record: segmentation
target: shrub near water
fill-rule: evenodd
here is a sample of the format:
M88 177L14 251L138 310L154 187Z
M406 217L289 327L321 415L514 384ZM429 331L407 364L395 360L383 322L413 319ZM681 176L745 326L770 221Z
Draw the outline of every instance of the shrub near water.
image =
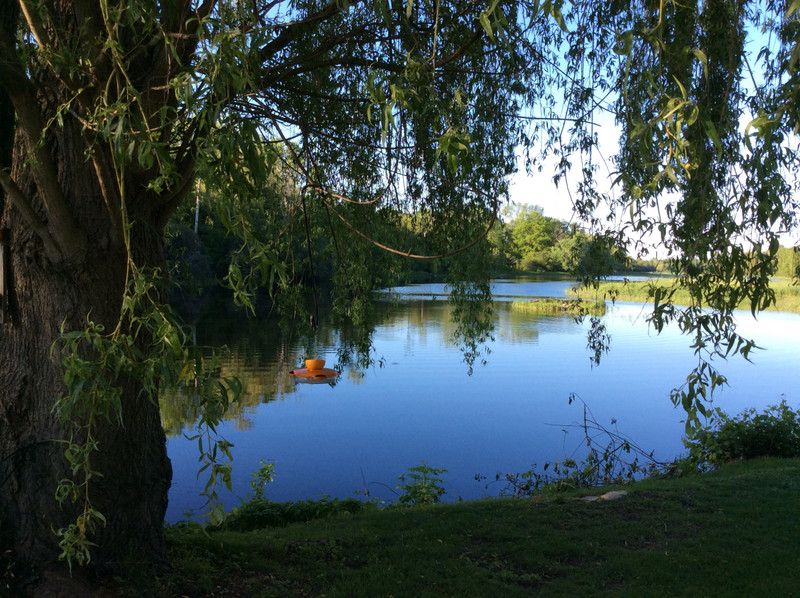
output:
M770 456L779 457L800 457L800 410L796 411L789 407L784 399L779 405L771 405L761 414L752 408L735 417L731 417L720 410L716 410L716 423L710 427L697 429L684 439L684 444L689 450L689 460L700 469L712 469L730 461Z
M409 468L407 473L401 475L398 479L399 483L396 487L403 492L398 499L400 505L410 506L437 503L446 492L442 480L439 476L448 470L441 468L433 468L423 461L420 465Z

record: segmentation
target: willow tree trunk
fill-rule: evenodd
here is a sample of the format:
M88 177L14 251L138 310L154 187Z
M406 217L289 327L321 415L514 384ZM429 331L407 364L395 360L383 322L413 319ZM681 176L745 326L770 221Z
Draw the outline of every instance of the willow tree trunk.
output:
M54 410L56 400L65 393L64 373L58 353L53 348L62 326L67 330L85 329L88 318L112 330L118 321L128 253L112 237L112 231L93 167L87 161L79 127L64 126L50 151L58 167L58 182L81 230L86 232L87 249L79 260L53 262L40 239L10 202L0 200L0 226L7 230L10 272L6 273L10 289L8 318L0 327L0 517L2 550L12 560L16 577L36 575L54 568L62 570L67 566L58 560L59 547L53 531L75 522L76 505L59 505L54 496L59 479L70 476L64 456L64 431ZM140 392L142 386L134 379L124 383L121 425L115 417L97 420L95 433L99 444L92 465L103 476L93 478L90 488L92 504L107 518L107 525L89 539L97 545L92 554L92 566L113 569L121 563L152 562L164 557L163 521L172 473L157 404ZM137 212L136 188L131 186L129 200L132 211L131 249L139 266L164 267L159 232L142 208ZM27 153L18 133L15 143L11 175L41 214L39 193L26 164Z

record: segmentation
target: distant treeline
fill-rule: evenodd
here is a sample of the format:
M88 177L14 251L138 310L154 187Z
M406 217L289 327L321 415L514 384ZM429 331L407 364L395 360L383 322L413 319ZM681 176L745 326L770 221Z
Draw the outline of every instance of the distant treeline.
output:
M495 259L495 269L501 271L536 272L571 272L580 273L599 272L604 274L631 269L636 266L624 249L612 239L605 237L599 238L588 234L577 225L544 215L542 207L512 204L504 210L503 218L490 234L489 239ZM646 265L639 262L638 267Z
M777 269L775 274L777 277L790 278L800 275L797 268L800 268L800 248L793 248L779 247L777 255Z
M576 225L543 215L541 207L510 204L476 250L492 275L535 272L610 273L622 270L657 268L657 262L635 262L612 239L592 237ZM178 307L193 317L217 298L228 304L231 294L224 289L232 258L242 251L242 240L221 230L216 221L227 217L211 193L203 191L197 206L187 205L173 217L168 228L166 251L170 268L171 298ZM329 213L310 203L305 207L284 188L280 191L266 190L263 203L251 200L253 213L247 233L274 240L275 251L290 268L291 285L308 288L313 284L323 289L340 266L343 248L363 242L360 238L348 237L352 232L332 224ZM415 260L389 254L374 246L369 261L368 283L376 287L413 282L446 280L451 265L449 260ZM383 243L422 255L444 253L453 248L433 246L430 231L442 218L421 210L413 216L397 212L392 227L378 230L368 218L361 221L361 229ZM485 213L466 213L457 215L478 237L491 215ZM279 228L273 229L276 219L266 219L263 214L274 209L285 214ZM312 248L307 244L306 227L311 228Z
M612 238L591 236L576 225L545 216L541 207L510 204L505 210L483 242L481 253L493 275L539 272L570 272L578 275L592 273L609 274L622 271L668 271L668 263L657 260L644 261L631 259L623 248ZM225 216L219 214L213 198L206 195L200 200L198 212L192 206L176 214L170 223L166 249L169 262L172 300L182 309L197 313L217 298L229 304L230 294L224 288L232 257L242 246L241 240L220 232L214 221ZM319 232L331 226L328 215L324 210L308 208L307 221L296 200L288 200L284 197L279 202L272 198L271 209L285 210L286 217L281 231L267 230L267 218L252 218L253 233L276 239L276 248L292 266L292 283L309 288L312 282L323 289L336 269L337 255L346 239L342 230L328 239ZM449 260L416 260L390 255L375 246L369 273L370 283L377 286L446 279ZM411 253L430 254L447 248L431 247L427 235L433 219L423 211L413 216L397 213L392 229L370 231L374 238L382 239L392 246L408 248ZM800 265L800 256L794 248L782 248L777 253L776 276L789 278L795 275ZM304 232L306 225L315 230L313 248L313 270ZM471 219L475 222L487 219L479 214ZM291 228L295 229L292 235L285 234ZM264 230L257 230L262 222Z

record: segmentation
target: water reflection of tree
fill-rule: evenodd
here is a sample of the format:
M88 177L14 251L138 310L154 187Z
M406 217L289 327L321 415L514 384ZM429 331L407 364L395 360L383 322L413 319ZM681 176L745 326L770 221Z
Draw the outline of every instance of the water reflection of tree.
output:
M197 342L199 347L226 345L226 349L215 365L219 378L237 377L243 382L244 390L239 401L231 404L225 416L226 420L235 422L238 430L248 429L252 424L247 416L253 414L257 406L283 397L294 392L294 384L288 372L295 367L298 356L287 336L281 333L276 323L269 320L249 320L245 318L222 318L215 321L197 323ZM176 388L163 389L160 398L162 424L168 436L174 436L182 433L197 421L200 408L195 389L190 383ZM204 355L204 367L208 367L209 354Z
M497 338L506 343L519 344L524 342L531 343L538 343L539 331L538 323L540 314L534 314L521 312L510 309L510 303L498 304L496 311L498 320L497 331Z
M565 314L541 313L512 310L510 302L497 302L496 307L497 318L496 335L498 339L506 343L516 344L537 342L541 332L546 330L560 334L583 334L584 330L578 323L573 315Z
M408 339L409 350L413 350L412 342L416 339L423 340L434 331L449 341L457 342L454 338L458 326L452 319L453 307L445 301L437 301L421 299L392 304L391 309L387 308L382 311L383 318L380 322L379 326L397 326L405 322L408 326L408 330L418 329L418 333ZM528 343L538 338L543 324L549 329L557 328L559 333L581 334L582 330L572 315L522 312L510 309L510 302L494 302L495 322L494 334L498 339L508 343Z
M300 366L303 356L303 343L282 333L274 320L225 319L198 324L198 346L227 345L227 353L220 358L217 367L220 378L236 376L244 382L244 391L240 401L231 405L224 419L235 422L237 430L249 430L253 423L249 418L261 404L283 399L296 393L297 381L288 371ZM458 325L452 318L454 307L446 301L417 299L409 301L378 301L374 313L374 338L392 330L406 330L405 352L410 354L433 333L458 347ZM504 343L529 343L538 339L542 323L547 322L548 328L557 325L560 332L581 333L572 317L535 314L512 311L507 304L500 302L495 305L495 336ZM176 436L190 429L199 416L199 406L192 385L164 389L160 397L163 426L168 436ZM332 365L342 346L351 342L354 333L333 326L323 319L316 335L318 351ZM343 375L349 384L359 384L364 380L365 364L354 358L344 370ZM380 362L382 355L374 355L366 363Z
M254 413L257 406L283 397L294 392L294 384L288 373L291 368L279 363L260 365L243 363L242 355L232 351L230 356L220 362L219 369L222 377L238 376L244 383L244 390L239 401L232 403L229 407L224 419L228 421L236 421L236 430L247 430L252 424L247 417ZM168 436L176 436L191 428L198 418L200 407L196 395L195 388L188 384L177 388L164 389L160 396L162 424Z
M302 365L306 343L301 339L292 337L291 333L284 333L275 318L251 319L226 315L215 320L199 322L196 326L198 347L226 347L215 365L215 375L221 379L237 376L243 383L243 392L239 401L231 404L223 419L234 422L237 430L251 429L252 421L247 417L253 414L259 405L284 398L295 393L298 382L289 372ZM190 384L174 388L163 389L160 397L162 424L168 436L176 436L190 429L198 419L200 407L194 387ZM333 366L340 348L351 343L355 332L339 330L324 319L315 333L315 346L320 358L325 358ZM364 374L356 370L347 378L353 383L360 383ZM206 368L210 352L204 361Z

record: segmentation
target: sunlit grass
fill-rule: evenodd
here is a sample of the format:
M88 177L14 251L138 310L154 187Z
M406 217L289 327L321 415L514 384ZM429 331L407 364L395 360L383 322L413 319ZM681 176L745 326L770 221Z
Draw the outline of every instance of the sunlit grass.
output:
M573 299L544 298L525 301L515 301L511 302L511 309L515 311L534 313L565 313L575 315L583 315L587 314L596 315L601 315L605 313L606 306L604 301Z
M652 281L621 281L601 282L597 288L587 287L575 287L567 292L583 301L597 301L610 300L613 296L616 301L643 303L652 303L651 289L654 285L669 289L673 281L668 278L659 278ZM771 282L771 287L775 294L775 303L768 308L772 311L780 311L800 313L800 286L787 279L776 279ZM672 297L673 303L677 305L688 305L690 301L690 295L686 290L678 288ZM736 306L740 309L750 310L751 306L746 300Z
M800 588L800 459L765 459L728 465L716 472L675 479L648 480L626 487L630 494L616 501L585 502L575 493L529 499L496 499L398 509L366 508L357 513L343 512L318 520L244 532L204 532L196 526L171 526L167 531L172 570L158 581L160 596L532 596L791 596Z

